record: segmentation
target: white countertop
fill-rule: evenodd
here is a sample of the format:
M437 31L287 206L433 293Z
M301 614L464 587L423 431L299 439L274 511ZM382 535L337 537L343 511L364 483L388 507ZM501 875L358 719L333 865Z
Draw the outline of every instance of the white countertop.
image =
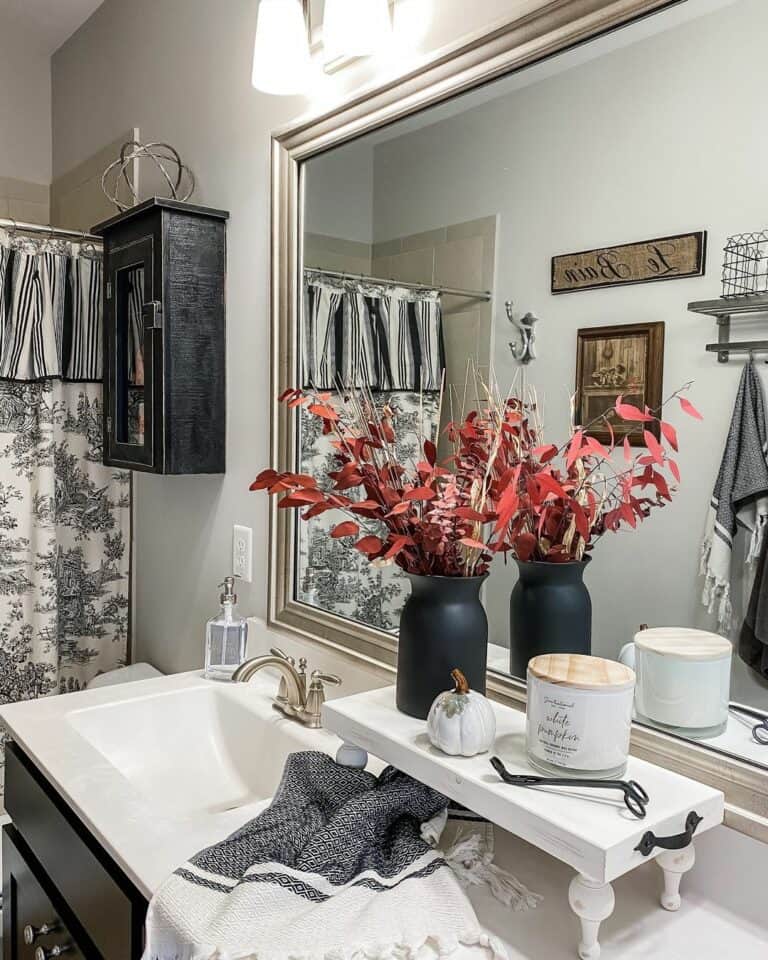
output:
M79 734L71 719L92 708L107 707L159 696L170 697L179 692L205 692L212 684L193 672L1 706L0 717L15 741L35 763L144 896L150 898L162 881L190 856L229 835L258 813L268 801L262 799L216 812L177 812L163 804L162 770L157 777L157 797L149 799L97 749ZM293 749L317 749L334 753L339 740L324 731L312 731L270 709L277 682L273 674L257 675L249 684L213 684L215 690L242 706L266 705L264 718L283 742L287 736ZM242 751L255 750L245 726L242 732ZM125 731L126 741L144 735L133 726ZM172 777L173 760L169 755L167 767ZM210 792L211 783L200 783L200 788ZM162 731L164 737L173 731Z
M661 871L652 861L613 882L617 905L612 915L600 926L601 960L764 960L768 955L768 921L759 878L768 875L768 848L725 827L718 827L696 839L696 867L683 879L681 908L675 914L660 910ZM507 832L496 830L497 861L544 898L538 909L514 914L493 899L483 887L468 891L484 927L505 942L510 960L576 960L575 942L579 923L567 906L568 887L574 870Z
M0 715L15 738L145 896L150 897L168 874L195 852L235 831L264 805L264 801L206 817L148 813L146 799L66 721L67 714L92 707L137 700L163 692L197 690L207 685L197 672L0 707ZM755 854L756 843L725 828L717 828L697 840L698 867L685 879L683 905L677 914L664 914L658 908L659 870L650 862L615 882L618 907L601 932L604 960L721 960L726 954L744 960L764 960L768 955L768 933L762 896L744 897L743 871L750 871L757 886L768 873L768 847L762 860ZM573 960L577 920L564 906L572 869L505 831L497 830L497 860L545 899L537 910L512 914L481 887L469 891L482 924L505 943L511 960ZM312 732L274 714L270 722L309 746L334 752L338 739L325 732ZM274 676L256 677L251 685L222 685L237 702L269 698L275 689Z

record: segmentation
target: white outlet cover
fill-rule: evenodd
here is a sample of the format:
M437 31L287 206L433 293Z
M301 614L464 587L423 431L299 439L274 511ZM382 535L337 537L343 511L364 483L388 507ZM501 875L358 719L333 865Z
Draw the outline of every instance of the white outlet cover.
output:
M233 575L243 581L248 583L252 582L252 552L253 532L251 528L235 524L233 528L232 551L232 567Z

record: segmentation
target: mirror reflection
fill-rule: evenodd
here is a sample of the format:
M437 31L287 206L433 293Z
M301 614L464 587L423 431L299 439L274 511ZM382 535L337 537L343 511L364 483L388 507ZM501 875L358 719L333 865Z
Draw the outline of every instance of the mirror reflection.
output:
M144 282L144 266L140 264L116 272L116 312L117 328L116 347L118 354L116 366L118 380L117 389L117 409L116 438L118 442L139 445L144 445L144 347L143 324Z
M755 762L768 763L762 719L768 712L768 618L766 421L763 400L768 313L764 199L768 182L763 156L767 135L760 123L768 10L762 0L709 0L674 8L312 159L304 165L304 299L300 332L303 386L342 404L364 395L377 422L393 424L400 464L424 460L422 437L434 437L438 464L453 452L446 427L472 412L513 400L518 422L537 434L531 453L545 467L550 444L561 460L584 453L556 475L564 482L573 466L579 481L567 491L578 504L564 519L553 509L539 511L532 536L494 555L481 594L489 625L488 668L523 678L529 657L560 650L622 660L638 674L634 709L639 720ZM347 517L327 509L296 525L296 600L395 635L411 585L399 565L374 562L334 531ZM305 405L299 405L299 473L320 477L339 470L337 436ZM755 342L754 350L707 351L719 339ZM555 506L560 494L539 490L540 504Z

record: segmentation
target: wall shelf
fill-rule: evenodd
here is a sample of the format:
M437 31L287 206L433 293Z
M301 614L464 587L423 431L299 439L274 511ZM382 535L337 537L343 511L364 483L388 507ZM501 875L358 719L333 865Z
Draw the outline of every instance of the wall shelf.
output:
M763 352L768 351L768 340L730 341L731 317L754 315L768 313L768 293L748 296L694 302L688 303L688 311L716 318L718 326L718 342L706 344L706 351L717 353L718 362L727 364L731 352L744 353Z

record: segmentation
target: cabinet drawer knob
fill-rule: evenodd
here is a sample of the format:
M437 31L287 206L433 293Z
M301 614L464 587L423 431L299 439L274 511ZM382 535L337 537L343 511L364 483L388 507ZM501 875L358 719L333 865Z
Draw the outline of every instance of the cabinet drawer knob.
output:
M56 945L48 949L42 946L37 947L34 954L35 960L52 960L59 957L65 953L73 949L73 945L69 943Z
M61 925L57 920L50 923L44 923L38 929L30 924L25 925L23 932L23 937L25 945L30 945L34 944L38 937L46 936L61 929Z

